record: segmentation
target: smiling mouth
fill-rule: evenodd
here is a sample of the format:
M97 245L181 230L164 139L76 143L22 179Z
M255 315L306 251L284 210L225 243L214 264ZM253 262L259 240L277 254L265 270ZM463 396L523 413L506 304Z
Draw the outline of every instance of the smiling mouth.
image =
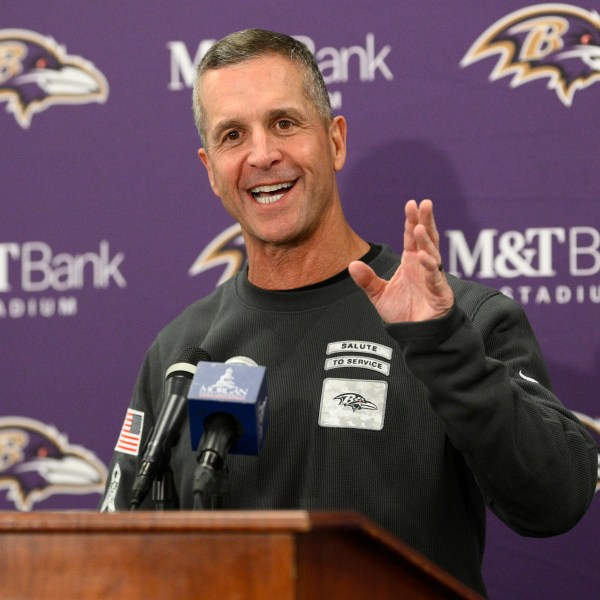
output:
M250 190L250 192L256 201L261 204L272 204L280 200L287 191L294 186L295 181L292 181L270 185L264 185L255 187Z

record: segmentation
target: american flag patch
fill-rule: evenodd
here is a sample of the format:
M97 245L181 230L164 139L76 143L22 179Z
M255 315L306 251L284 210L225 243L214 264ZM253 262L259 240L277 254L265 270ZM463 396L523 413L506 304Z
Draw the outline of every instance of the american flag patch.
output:
M143 427L144 413L130 408L127 411L124 421L115 449L117 451L136 456L139 454L140 443Z

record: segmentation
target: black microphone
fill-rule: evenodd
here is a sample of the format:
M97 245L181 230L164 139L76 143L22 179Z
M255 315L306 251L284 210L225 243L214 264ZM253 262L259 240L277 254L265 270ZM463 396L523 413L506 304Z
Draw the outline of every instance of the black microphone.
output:
M154 481L164 469L170 457L171 449L178 439L183 422L186 416L186 407L187 395L199 362L210 360L210 355L203 349L196 347L187 347L182 351L177 362L167 369L166 373L165 394L165 401L162 406L149 440L145 448L142 461L132 489L133 494L130 503L130 507L133 511L142 503L149 491Z
M258 366L253 360L246 357L235 357L223 363L206 362L199 365L193 380L188 399L192 448L200 446L194 483L195 503L205 507L221 507L223 498L227 495L227 474L224 463L227 453L258 455L268 424L268 399L265 367Z

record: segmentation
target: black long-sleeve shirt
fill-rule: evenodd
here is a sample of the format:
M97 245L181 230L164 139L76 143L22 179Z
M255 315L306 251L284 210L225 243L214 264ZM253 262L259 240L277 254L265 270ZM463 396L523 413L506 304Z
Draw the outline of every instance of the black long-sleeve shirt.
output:
M353 510L363 513L477 591L486 594L480 571L484 546L486 503L508 526L525 535L545 536L565 532L581 518L592 498L597 477L597 446L572 414L554 396L538 344L521 307L495 290L448 276L455 295L455 306L446 318L418 323L384 324L363 292L347 277L324 286L292 293L267 291L252 286L243 271L207 297L193 304L160 333L144 361L131 406L144 413L143 444L163 401L165 372L185 346L198 346L208 351L216 363L242 354L267 367L271 423L260 456L228 456L231 492L227 507L241 509ZM102 510L127 510L139 457L116 451ZM196 462L185 423L180 441L173 452L172 466L182 509L193 509L193 479ZM370 264L380 277L392 276L400 258L385 246ZM152 508L148 499L142 507Z

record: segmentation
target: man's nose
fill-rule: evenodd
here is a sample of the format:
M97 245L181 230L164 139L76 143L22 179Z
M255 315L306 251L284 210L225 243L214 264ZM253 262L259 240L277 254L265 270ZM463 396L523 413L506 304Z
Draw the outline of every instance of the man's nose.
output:
M269 169L282 160L282 155L278 140L267 132L261 131L253 134L251 138L251 145L247 160L250 165L257 168L265 170Z

